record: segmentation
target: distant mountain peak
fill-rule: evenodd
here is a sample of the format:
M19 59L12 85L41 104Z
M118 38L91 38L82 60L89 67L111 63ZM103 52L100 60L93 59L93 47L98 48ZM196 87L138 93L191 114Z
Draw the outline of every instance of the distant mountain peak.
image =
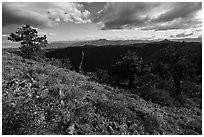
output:
M94 40L97 41L109 41L106 39L97 39L99 40Z
M163 40L159 42L172 42L170 40L166 39Z

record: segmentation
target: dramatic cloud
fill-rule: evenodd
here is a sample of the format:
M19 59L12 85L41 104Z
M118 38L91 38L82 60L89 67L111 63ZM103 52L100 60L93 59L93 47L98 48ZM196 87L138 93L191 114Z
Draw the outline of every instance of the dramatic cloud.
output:
M143 26L146 21L147 23L148 19L148 10L155 7L155 6L159 4L155 3L107 3L104 10L100 12L99 13L93 21L96 22L102 22L104 25L102 29L121 29L127 27L135 26L136 27ZM145 13L147 14L143 14L144 13Z
M171 35L170 38L184 38L190 36L194 34L194 32L188 33L183 33L185 32L174 35Z
M50 20L46 14L42 14L39 12L33 11L29 9L30 8L26 6L26 4L14 3L3 3L2 6L2 24L3 26L10 25L18 24L19 25L25 24L29 24L36 27L38 26L41 27L50 27L55 24L52 20Z
M57 24L62 21L66 22L85 23L90 22L89 17L90 12L84 9L82 4L74 3L12 3L8 3L4 2L2 5L2 22L3 26L10 25L16 25L14 24L20 25L25 24L29 24L36 27L42 27L40 28L47 27L51 27Z
M188 20L180 18L170 21L166 22L152 22L145 26L141 27L142 30L156 30L156 31L171 30L182 29L195 28L199 27L202 22L198 21L199 20L194 20L188 19Z
M191 3L187 2L189 3L169 3L168 6L169 4L168 10L164 13L163 13L156 18L155 21L160 22L165 22L170 21L181 18L183 19L190 18L194 17L195 13L201 9L202 7L202 3Z
M145 30L159 30L180 29L186 29L190 27L194 27L199 24L201 24L201 15L197 18L197 14L202 8L202 3L194 2L196 3L131 3L127 2L129 3L107 3L103 11L99 12L97 16L94 17L93 22L97 22L102 25L102 29L104 30L111 29L137 28Z
M106 3L104 2L82 2L79 4L83 4L84 8L91 12L91 14L95 14L94 15L96 14L103 9L104 9L104 7Z
M202 35L200 35L197 37L202 39Z
M40 36L42 36L46 35L48 37L52 37L56 35L55 33L50 33L42 32L38 32L39 37Z
M3 40L7 41L7 35L15 31L24 24L28 24L38 29L39 35L47 34L49 41L70 40L76 40L99 39L103 38L110 39L157 39L174 38L180 38L184 37L191 38L197 38L202 35L202 3L200 2L159 2L118 2L114 3L106 2L74 2L76 3L68 2L2 2L2 36Z
M83 5L78 3L55 3L54 2L53 7L49 8L48 11L49 17L53 20L57 22L63 21L66 22L85 23L89 23L90 22L89 15L90 17L90 13L89 11L84 9Z

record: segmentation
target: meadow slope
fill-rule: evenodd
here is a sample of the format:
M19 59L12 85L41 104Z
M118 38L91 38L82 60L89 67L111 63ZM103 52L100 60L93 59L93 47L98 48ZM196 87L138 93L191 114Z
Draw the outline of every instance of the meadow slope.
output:
M100 84L94 81L90 81L88 77L75 72L49 65L45 63L41 63L19 57L19 56L3 51L2 58L2 128L3 134L47 134L45 135L56 134L58 135L63 134L120 134L163 134L167 135L176 134L202 134L202 110L191 102L190 101L183 106L165 106L154 103L150 101L146 101L139 96L123 89L113 88L109 86Z

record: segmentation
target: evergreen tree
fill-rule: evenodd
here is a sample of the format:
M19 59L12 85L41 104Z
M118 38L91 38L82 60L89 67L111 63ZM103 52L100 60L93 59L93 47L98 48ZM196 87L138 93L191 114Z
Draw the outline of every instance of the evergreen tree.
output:
M129 83L129 86L132 87L134 86L135 76L136 75L140 73L141 72L142 62L143 64L143 59L139 57L138 56L136 53L128 51L123 57L122 55L122 59L115 64L114 65L111 71L111 75L116 75L118 78L117 82L118 81L122 79L128 79Z
M31 58L35 59L39 57L40 56L44 56L44 52L42 48L43 47L45 47L47 43L47 38L45 34L43 37L38 36L38 31L36 29L29 25L25 25L21 27L14 33L11 33L7 39L16 42L20 42L21 45L20 50L22 56L26 58Z
M161 53L161 57L160 59L164 65L167 65L168 67L168 72L165 73L169 73L173 81L174 85L175 91L172 95L174 96L181 95L182 93L182 87L181 89L182 84L182 80L183 80L185 75L187 74L188 66L190 66L190 63L188 57L187 59L188 54L188 50L185 46L185 45L184 41L183 43L176 45L169 45L165 48L163 49Z

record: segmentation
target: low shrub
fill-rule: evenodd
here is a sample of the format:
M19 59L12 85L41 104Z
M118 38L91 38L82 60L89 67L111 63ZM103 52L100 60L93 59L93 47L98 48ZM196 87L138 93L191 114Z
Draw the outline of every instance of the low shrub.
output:
M159 131L160 128L160 124L156 116L151 114L145 113L141 113L143 114L142 118L144 127L146 132L150 134L154 134Z
M185 94L189 96L190 97L197 97L202 98L202 85L200 84L199 86L197 83L188 81L184 81L182 85L183 90L183 94Z
M71 60L70 62L69 58L60 59L52 58L50 59L48 59L49 64L50 64L57 67L62 68L63 68L71 70L72 69Z
M141 92L141 96L146 100L149 100L153 102L161 105L172 106L173 104L173 99L167 91L159 89L153 88L150 88L146 89Z
M72 69L71 60L70 62L69 58L65 58L61 60L61 67L64 68L71 70Z
M197 132L197 133L202 134L202 120L193 120L187 123L187 128Z

